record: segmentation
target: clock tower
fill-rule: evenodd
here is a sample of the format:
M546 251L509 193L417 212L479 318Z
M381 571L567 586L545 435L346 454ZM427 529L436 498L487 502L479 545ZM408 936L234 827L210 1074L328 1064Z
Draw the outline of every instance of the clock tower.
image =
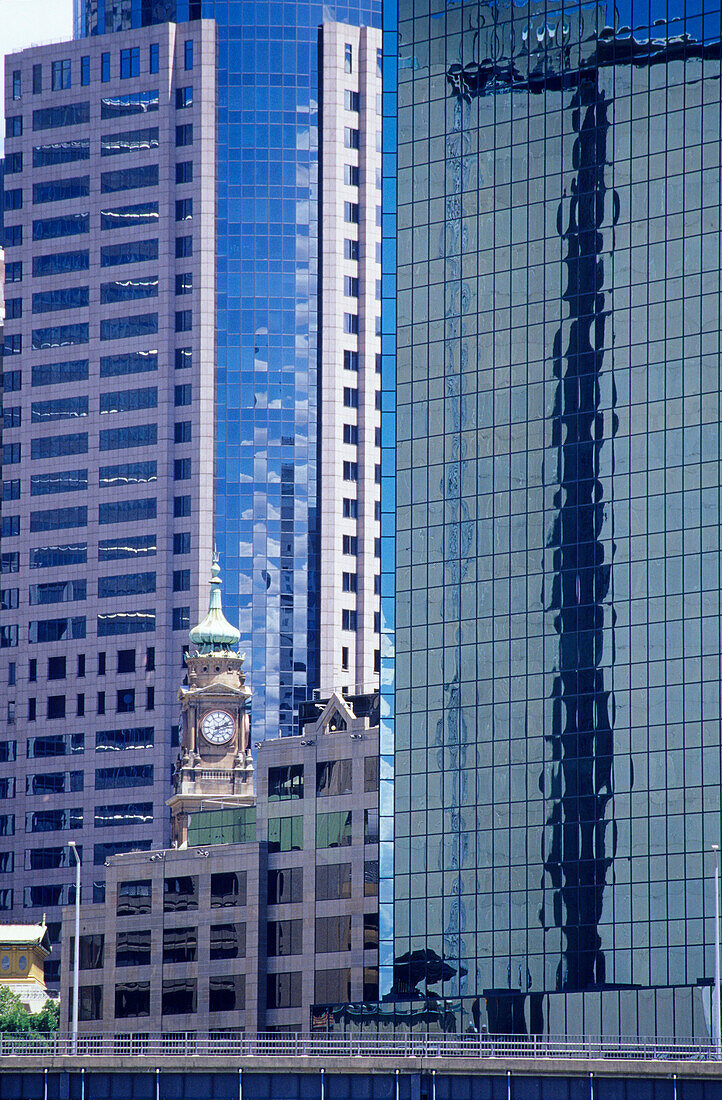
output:
M168 803L171 809L172 840L175 846L184 847L187 843L189 815L202 810L229 809L255 804L248 706L251 694L245 683L245 674L242 668L244 656L236 652L241 633L224 618L221 602L218 556L214 554L210 583L211 589L208 615L189 632L193 650L186 659L189 683L178 691L182 714L181 750L173 773L174 792Z

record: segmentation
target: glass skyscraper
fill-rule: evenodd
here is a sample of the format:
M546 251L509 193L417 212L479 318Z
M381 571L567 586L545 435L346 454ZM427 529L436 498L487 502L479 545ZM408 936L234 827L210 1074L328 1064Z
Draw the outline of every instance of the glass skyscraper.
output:
M387 1005L403 1015L417 997L442 1027L495 1032L688 1035L709 1033L714 950L711 843L720 843L720 510L722 439L720 428L720 210L722 115L719 11L643 4L617 11L592 3L554 5L400 0L398 8L398 218L395 680L384 684L389 766L395 766L393 868L382 865L382 964Z
M174 20L213 19L217 22L217 307L215 536L224 571L224 597L229 615L242 628L241 650L247 652L254 693L253 739L292 733L298 704L319 682L318 362L319 220L319 61L321 24L329 21L379 27L382 0L354 0L347 2L260 3L247 0L169 0L162 2L75 0L75 33L79 38ZM352 673L342 682L369 690L373 685L356 683Z

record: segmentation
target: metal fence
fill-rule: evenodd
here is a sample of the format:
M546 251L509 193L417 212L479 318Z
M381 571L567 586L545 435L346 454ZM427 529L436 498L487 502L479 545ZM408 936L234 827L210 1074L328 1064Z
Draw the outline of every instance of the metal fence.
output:
M328 1059L333 1058L477 1058L482 1059L549 1058L716 1061L722 1056L713 1040L646 1039L573 1036L493 1036L473 1034L463 1035L396 1032L378 1035L365 1033L200 1035L196 1033L153 1034L137 1033L80 1035L75 1042L68 1036L50 1037L0 1034L0 1058L12 1056L52 1058L57 1056L157 1058L161 1057L300 1058Z

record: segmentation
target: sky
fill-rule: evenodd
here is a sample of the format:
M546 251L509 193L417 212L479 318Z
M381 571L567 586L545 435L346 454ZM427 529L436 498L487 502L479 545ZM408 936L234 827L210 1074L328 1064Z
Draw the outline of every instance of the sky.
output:
M33 45L72 39L72 0L0 0L0 46L3 56ZM0 146L4 133L4 119L0 118ZM3 111L2 96L0 96L0 117Z

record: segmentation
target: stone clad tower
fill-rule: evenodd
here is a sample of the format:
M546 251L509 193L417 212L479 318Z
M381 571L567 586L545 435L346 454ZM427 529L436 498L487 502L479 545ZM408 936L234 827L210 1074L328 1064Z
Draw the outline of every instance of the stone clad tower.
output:
M241 633L224 618L221 601L218 556L214 554L210 583L211 589L208 614L188 635L195 650L187 657L188 685L180 688L179 695L182 711L181 749L174 771L174 792L168 803L171 809L173 843L178 847L186 846L189 815L207 809L230 809L254 804L253 768L250 744L249 688L245 686L244 656L236 652Z

